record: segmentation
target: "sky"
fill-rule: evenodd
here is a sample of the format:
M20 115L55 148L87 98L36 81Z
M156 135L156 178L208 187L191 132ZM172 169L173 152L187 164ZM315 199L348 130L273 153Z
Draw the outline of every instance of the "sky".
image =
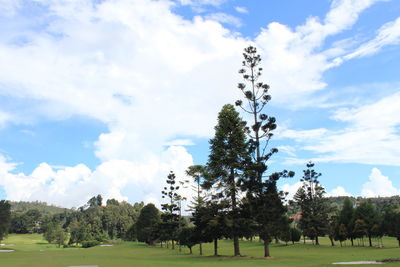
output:
M233 103L241 97L236 84L242 81L238 71L241 67L243 48L254 45L262 57L263 81L270 85L271 100L265 110L268 115L276 117L278 126L270 145L280 150L269 162L269 173L285 169L295 171L296 177L279 181L280 188L292 196L299 186L305 164L312 159L317 171L322 173L320 180L329 196L361 196L365 197L398 195L400 191L400 1L391 0L303 0L159 0L0 0L0 199L31 201L37 200L65 207L80 207L95 195L133 202L142 201L160 204L161 191L169 171L174 171L180 180L186 180L185 171L191 164L205 164L209 151L208 140L213 137L218 112L224 104ZM190 188L185 188L183 194L191 195ZM242 114L244 120L250 119Z

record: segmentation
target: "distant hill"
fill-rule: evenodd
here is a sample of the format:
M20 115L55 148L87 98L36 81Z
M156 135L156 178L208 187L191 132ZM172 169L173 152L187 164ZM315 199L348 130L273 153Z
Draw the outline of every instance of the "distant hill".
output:
M72 211L69 209L60 207L52 205L47 204L46 202L34 201L33 202L21 201L18 202L10 201L11 207L11 211L14 212L26 212L26 211L35 209L40 211L43 214L48 214L52 215L62 213L65 211Z

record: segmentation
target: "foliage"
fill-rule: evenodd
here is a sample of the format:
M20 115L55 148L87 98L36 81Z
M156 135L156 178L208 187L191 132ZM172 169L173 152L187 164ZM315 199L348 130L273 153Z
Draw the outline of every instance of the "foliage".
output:
M290 240L294 245L294 242L299 242L301 237L301 232L298 228L292 227L290 229L290 236L291 240Z
M11 211L10 213L11 206L9 202L4 200L1 200L0 203L0 242L7 236L10 225L11 215Z
M82 243L82 247L84 248L88 248L96 246L100 244L100 242L96 240L90 240L86 241L83 241Z
M269 142L277 126L275 117L269 116L263 113L263 110L272 97L268 94L269 86L258 79L262 76L261 59L255 47L250 46L244 49L242 67L239 72L243 77L245 83L239 83L238 87L243 94L245 101L237 100L235 104L252 117L252 125L245 128L247 134L250 139L248 143L251 156L251 160L246 163L246 173L247 179L245 184L247 189L247 200L249 204L250 212L255 219L258 226L259 235L264 237L264 245L265 257L270 257L269 247L270 237L277 234L276 231L278 227L277 223L282 219L286 211L282 208L283 204L277 202L282 202L283 198L283 194L277 191L276 182L282 177L294 177L294 172L283 171L271 174L265 182L263 179L268 168L266 163L278 150L274 148L267 150ZM276 203L278 207L263 204L269 201ZM259 213L268 214L272 217L259 216ZM250 88L246 88L248 84ZM271 200L267 199L271 196Z
M245 176L246 163L250 160L243 121L240 119L238 114L232 105L227 104L223 106L218 116L218 122L215 128L215 134L214 138L210 140L210 150L209 159L207 163L207 170L210 174L206 176L205 184L209 187L212 187L215 192L214 197L226 203L228 209L227 218L230 222L227 226L229 227L228 231L229 235L234 241L234 256L240 255L239 241L239 237L243 235L238 221L240 220L239 213L239 201L238 196L240 195L242 183Z
M192 247L198 243L196 234L195 229L194 227L183 227L180 231L178 237L179 244L188 247L190 251L190 254L192 254Z
M374 205L368 202L364 201L360 203L360 205L355 208L354 213L353 219L355 222L354 231L358 236L362 236L367 235L369 242L369 246L372 246L372 237L379 235L379 231L375 228L381 224L381 217L379 212Z
M313 169L314 165L311 161L306 165L307 169L303 171L304 173L302 180L303 184L295 194L294 199L297 202L301 209L302 214L299 225L300 228L306 236L308 236L315 241L316 245L319 245L318 237L325 235L328 231L328 214L330 211L330 207L328 201L324 198L325 190L319 183L318 179L322 173L318 173Z
M167 241L168 240L172 240L172 249L174 249L174 242L177 238L177 231L180 226L181 219L180 217L181 207L180 202L183 198L178 192L180 186L176 184L176 178L175 174L171 171L167 177L166 181L167 185L162 192L162 198L167 198L167 202L161 205L163 211L165 211L161 214L160 233L161 240Z
M146 242L148 244L153 245L157 238L154 234L159 225L160 221L160 217L159 210L154 206L155 205L150 203L143 207L136 223L136 233L138 241L142 242Z

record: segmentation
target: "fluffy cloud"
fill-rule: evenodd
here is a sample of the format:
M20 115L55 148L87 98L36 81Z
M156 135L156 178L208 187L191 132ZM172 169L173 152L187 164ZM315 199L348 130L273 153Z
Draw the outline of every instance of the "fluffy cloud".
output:
M378 168L373 168L369 177L369 181L363 184L362 188L361 195L365 197L378 197L378 196L382 197L389 196L398 195L400 194L400 190L394 187L391 180L386 176L384 176Z
M134 197L129 200L133 201L150 201L157 204L161 190L164 185L163 182L170 170L174 170L179 182L185 179L185 171L187 167L193 164L192 156L182 147L172 146L162 153L161 158L154 158L140 164L131 161L123 160L111 160L102 163L93 171L83 164L80 164L73 167L54 167L50 166L46 163L41 163L31 174L27 175L22 173L14 174L16 165L5 160L4 156L0 156L0 183L4 188L8 199L13 200L21 200L32 201L36 200L45 201L58 205L66 207L77 207L82 205L93 196L101 193L105 199L114 198L120 200L128 200L128 197L121 192L126 187L133 188L135 191ZM183 190L182 194L190 199L192 193L189 188Z
M19 101L24 100L29 107L29 112L19 109L4 110L7 114L26 119L18 123L32 123L44 117L51 120L63 120L74 115L86 116L99 120L108 126L109 131L100 135L95 145L95 154L102 162L95 170L90 170L83 164L68 168L56 169L43 163L31 174L12 174L13 165L4 161L5 171L1 175L0 184L4 186L8 199L38 199L65 205L67 196L78 200L71 205L78 205L93 194L102 193L107 197L126 198L122 191L129 186L137 186L134 193L148 199L158 199L160 187L170 169L183 175L183 170L192 163L191 157L182 146L173 146L165 151L165 144L178 137L209 137L215 124L216 114L224 103L233 103L240 91L234 88L239 78L237 70L240 66L242 48L253 42L260 48L264 61L269 63L263 66L273 89L274 103L279 104L302 98L325 87L322 77L324 71L334 66L334 58L345 54L344 50L334 53L330 50L320 50L326 38L349 28L355 23L360 12L379 1L333 1L331 9L321 23L317 18L309 18L305 24L293 29L275 22L268 25L254 41L239 36L223 27L216 17L198 16L188 21L172 12L176 2L169 1L127 0L105 1L55 1L36 1L35 19L27 21L20 9L30 1L7 1L2 12L14 28L5 27L0 38L0 94ZM195 1L181 0L181 4L200 6L206 4L219 5L224 1L218 0ZM324 130L314 132L318 136L324 136ZM23 183L31 185L22 187Z
M287 199L291 200L298 190L302 185L304 183L300 182L297 182L293 184L286 184L282 185L281 190L288 193L287 198Z
M340 186L337 187L332 190L332 191L327 194L327 196L333 196L331 197L340 196L353 196L345 190L344 187Z

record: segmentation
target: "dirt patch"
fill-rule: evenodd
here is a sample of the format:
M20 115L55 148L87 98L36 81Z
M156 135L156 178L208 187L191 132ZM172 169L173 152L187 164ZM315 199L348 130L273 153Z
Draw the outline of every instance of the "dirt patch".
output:
M382 262L374 261L354 261L350 262L336 262L331 264L338 265L360 265L364 264L368 265L375 264L383 264Z
M0 250L0 254L2 252L15 252L15 250Z

